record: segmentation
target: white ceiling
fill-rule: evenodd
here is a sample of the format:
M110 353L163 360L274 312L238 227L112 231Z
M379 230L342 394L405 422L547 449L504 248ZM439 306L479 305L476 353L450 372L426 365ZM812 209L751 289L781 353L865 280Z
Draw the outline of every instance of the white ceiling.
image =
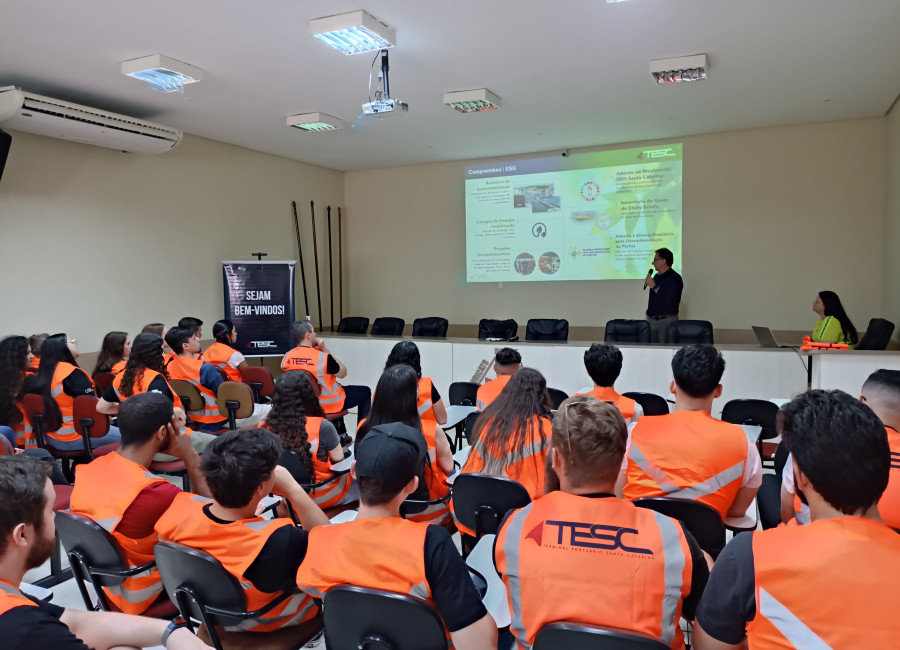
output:
M493 156L759 127L884 115L900 91L900 0L634 0L613 4L598 0L357 0L334 2L323 0L0 0L0 84L153 120L201 136L341 170ZM287 114L321 111L354 123L366 98L372 55L344 56L308 34L310 19L363 8L397 30L397 46L391 50L391 95L409 102L410 111L363 124L360 129L309 135L284 125ZM184 95L157 93L120 73L120 61L160 53L204 69L203 82L186 87ZM656 86L648 73L648 60L699 53L710 56L709 81L675 86ZM503 99L500 112L461 115L441 104L442 92L487 87Z

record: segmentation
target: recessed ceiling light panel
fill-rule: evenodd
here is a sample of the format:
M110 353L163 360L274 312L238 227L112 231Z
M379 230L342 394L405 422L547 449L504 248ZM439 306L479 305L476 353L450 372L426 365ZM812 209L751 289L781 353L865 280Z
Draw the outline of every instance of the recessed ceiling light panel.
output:
M699 54L690 56L650 61L649 68L650 73L658 84L668 84L703 80L707 79L708 62L706 54Z
M395 30L363 10L316 19L310 22L310 32L318 39L345 54L357 54L375 51L389 48L395 45L396 35Z
M183 93L183 86L198 82L202 79L202 70L196 67L160 54L157 54L127 61L121 63L122 74L145 82L155 89L164 92L176 92Z
M447 105L461 113L470 113L497 110L501 107L501 101L499 97L487 89L479 89L473 90L443 93L443 102Z
M300 114L286 117L286 122L288 126L292 126L307 132L320 132L331 131L343 128L345 124L341 119L319 112L314 113Z

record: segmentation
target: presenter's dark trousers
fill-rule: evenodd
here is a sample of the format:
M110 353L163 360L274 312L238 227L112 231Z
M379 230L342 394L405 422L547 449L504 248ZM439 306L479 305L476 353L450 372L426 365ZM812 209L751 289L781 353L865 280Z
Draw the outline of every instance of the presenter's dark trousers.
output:
M668 325L678 320L677 315L672 317L656 320L650 317L647 318L650 328L650 343L665 343L665 332Z
M371 406L371 390L368 386L351 385L343 387L345 395L344 409L348 410L358 406L357 420L360 421L368 417Z

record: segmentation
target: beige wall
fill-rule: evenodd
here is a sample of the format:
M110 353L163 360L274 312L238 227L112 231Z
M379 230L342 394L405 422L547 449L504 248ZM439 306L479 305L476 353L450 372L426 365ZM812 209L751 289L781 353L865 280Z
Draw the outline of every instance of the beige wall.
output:
M120 329L134 334L147 322L160 321L170 324L186 314L205 320L204 338L208 338L214 321L224 316L220 260L249 258L252 251L268 252L268 261L298 258L290 202L295 199L301 207L305 263L312 283L310 199L322 208L317 217L321 268L325 271L325 204L340 205L343 195L343 173L189 135L173 151L159 155L130 154L13 131L13 143L0 188L0 334L64 331L78 339L84 352L97 350L105 331ZM303 302L298 269L297 314L302 317ZM327 322L327 294L322 297Z
M887 117L886 196L884 240L884 268L883 293L884 317L900 326L900 293L896 273L897 266L895 262L900 250L900 101L896 101ZM894 339L900 341L900 329L895 329Z
M883 250L876 242L883 231L885 193L886 119L870 119L714 134L676 139L684 142L684 266L685 292L682 317L711 320L717 328L748 328L752 324L765 324L775 329L811 330L815 317L810 308L817 290L836 290L859 329L882 311ZM346 315L403 316L409 324L417 316L442 315L457 323L476 323L481 317L514 318L522 324L530 317L566 317L573 326L601 325L614 317L642 317L647 299L639 281L475 284L465 283L464 161L352 172L345 175L346 233L349 277ZM625 143L614 148L644 144Z

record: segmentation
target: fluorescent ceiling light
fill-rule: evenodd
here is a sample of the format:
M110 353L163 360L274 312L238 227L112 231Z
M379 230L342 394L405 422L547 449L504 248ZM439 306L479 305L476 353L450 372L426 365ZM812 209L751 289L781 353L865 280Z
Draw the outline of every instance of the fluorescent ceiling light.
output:
M496 110L500 108L501 103L500 98L487 89L479 89L473 90L443 93L443 102L447 105L462 113L469 113Z
M690 56L650 61L649 68L650 73L658 84L667 84L702 80L707 79L707 71L708 65L706 53Z
M183 86L200 81L202 77L202 70L196 67L160 54L149 56L122 62L121 67L122 74L146 82L155 89L164 92L176 92L183 93Z
M288 126L292 126L307 132L320 132L340 129L344 127L344 123L341 119L319 112L287 116L286 121Z
M394 46L396 37L395 30L363 10L316 19L310 22L310 33L320 40L345 54L356 54L370 52L389 48Z

